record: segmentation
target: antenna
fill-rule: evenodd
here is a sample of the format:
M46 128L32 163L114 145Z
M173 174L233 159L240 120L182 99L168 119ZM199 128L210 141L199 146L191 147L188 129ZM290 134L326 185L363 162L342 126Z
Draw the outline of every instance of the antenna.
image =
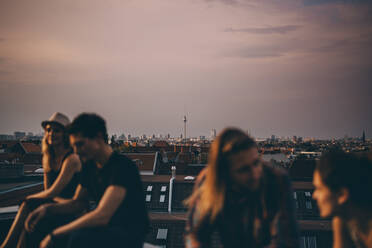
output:
M184 139L186 142L186 136L187 138L186 133L187 119L186 115L185 114L183 119L184 125Z

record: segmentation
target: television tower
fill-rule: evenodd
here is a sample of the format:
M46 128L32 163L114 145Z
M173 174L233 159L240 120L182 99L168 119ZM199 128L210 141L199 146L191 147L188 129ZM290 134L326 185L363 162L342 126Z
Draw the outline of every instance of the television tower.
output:
M186 142L186 136L187 138L186 133L186 127L187 121L186 114L183 119L184 125L184 138Z

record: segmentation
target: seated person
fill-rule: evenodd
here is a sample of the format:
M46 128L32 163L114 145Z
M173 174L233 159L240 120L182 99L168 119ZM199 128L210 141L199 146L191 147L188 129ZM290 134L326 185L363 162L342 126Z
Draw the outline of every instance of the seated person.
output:
M148 217L144 200L142 185L137 167L130 159L113 151L107 143L108 139L105 121L97 115L82 113L72 123L69 130L71 144L75 152L80 156L82 163L81 181L73 199L67 202L44 205L26 224L26 228L31 232L29 244L36 245L41 241L40 247L123 247L138 248L143 246L144 239L148 226ZM45 228L45 222L60 214L80 214L80 216L70 223L48 223ZM97 207L92 211L85 213L85 207L88 203L89 196L97 202Z
M299 247L299 241L297 224L295 214L292 190L288 176L282 171L269 166L263 163L260 158L256 142L242 131L234 128L228 128L221 132L212 144L209 155L209 161L207 166L198 177L194 191L191 196L186 202L190 208L186 231L186 248L193 248L210 247L212 233L217 230L223 247Z
M334 242L333 247L338 248L354 247L361 248L372 248L372 165L370 160L364 155L360 156L350 153L346 153L340 150L333 150L323 155L318 163L314 172L313 183L315 187L313 197L317 202L320 212L321 217L332 217L333 238Z
M25 201L21 204L20 208L6 238L1 246L2 247L15 247L17 243L21 238L24 225L26 219L30 213L42 204L50 202L61 201L65 198L72 198L77 186L79 179L79 173L81 169L81 165L79 157L75 154L73 154L72 149L69 144L69 138L65 127L70 123L69 118L58 112L52 115L49 120L41 122L45 132L42 142L42 162L44 173L44 191L28 196Z

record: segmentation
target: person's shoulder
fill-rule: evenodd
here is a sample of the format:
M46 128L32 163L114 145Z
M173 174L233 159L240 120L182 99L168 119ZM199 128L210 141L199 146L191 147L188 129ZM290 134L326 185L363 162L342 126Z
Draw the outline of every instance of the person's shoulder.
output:
M114 152L111 159L113 166L118 166L127 168L132 169L133 169L137 168L135 164L131 159L124 155L117 152Z
M119 161L128 163L133 164L134 164L133 161L123 154L117 152L113 152L112 156L115 161Z

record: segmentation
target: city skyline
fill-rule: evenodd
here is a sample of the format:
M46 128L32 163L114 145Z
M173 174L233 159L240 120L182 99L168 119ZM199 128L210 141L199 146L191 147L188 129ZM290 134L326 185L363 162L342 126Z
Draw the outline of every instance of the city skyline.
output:
M22 131L37 133L41 131L40 123L56 111L66 113L71 119L81 112L95 112L105 117L110 134L168 134L178 136L183 133L183 116L187 114L187 134L193 137L209 136L211 128L219 131L228 126L236 126L249 131L254 137L291 136L322 138L360 137L365 129L367 139L371 137L372 117L370 110L372 95L372 51L370 47L372 40L372 4L367 1L317 0L252 1L228 0L181 0L176 3L170 0L132 1L88 1L84 0L57 2L37 0L22 2L6 0L0 2L0 133L10 133Z
M248 134L257 139L271 139L275 136L275 139L284 140L288 139L291 140L295 138L308 139L324 140L339 139L351 138L352 139L363 139L364 136L367 140L369 138L364 129L361 135L351 136L347 134L341 137L330 137L324 138L307 136L303 136L295 134L289 135L282 135L273 133L267 136L257 136L251 132L251 129L244 129L240 128ZM169 133L157 133L153 132L147 133L130 133L125 131L116 133L108 132L109 137L113 136L115 135L117 139L121 139L120 136L124 135L126 139L131 138L141 138L144 136L149 139L155 138L157 140L178 139L182 137L183 139L183 130L178 134L172 135L168 132ZM16 136L24 133L24 137L29 137L27 136L35 137L37 136L42 137L44 131L41 129L36 133L25 130L18 130L11 133L0 133L0 135ZM191 139L203 137L206 139L214 139L216 136L212 132L216 131L216 135L217 133L223 130L217 130L213 128L208 132L198 135L193 135L187 136L187 139ZM14 139L19 139L18 137Z

